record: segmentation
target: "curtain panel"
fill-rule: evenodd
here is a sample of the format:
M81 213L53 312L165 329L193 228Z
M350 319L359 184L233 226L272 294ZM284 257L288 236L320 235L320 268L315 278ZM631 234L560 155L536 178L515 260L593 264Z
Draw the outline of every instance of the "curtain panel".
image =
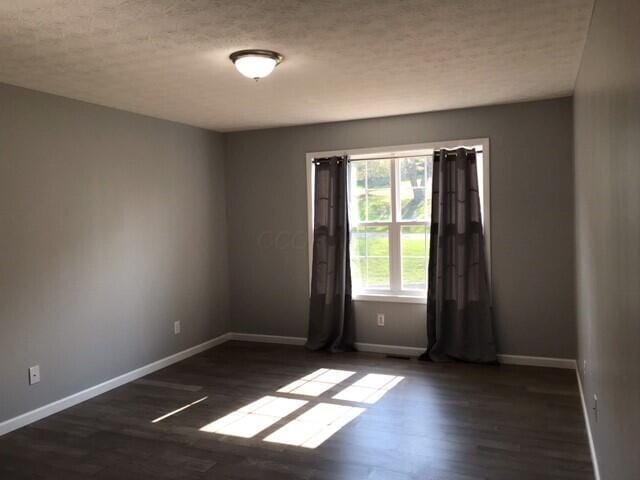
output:
M352 302L349 244L348 197L348 163L347 156L314 160L315 171L313 251L308 337L306 347L312 350L324 350L335 352L354 350L355 329Z
M496 353L482 222L475 150L461 148L454 151L443 149L434 153L431 227L429 251L427 309L428 348L421 360L443 361L458 360L483 363L496 363Z

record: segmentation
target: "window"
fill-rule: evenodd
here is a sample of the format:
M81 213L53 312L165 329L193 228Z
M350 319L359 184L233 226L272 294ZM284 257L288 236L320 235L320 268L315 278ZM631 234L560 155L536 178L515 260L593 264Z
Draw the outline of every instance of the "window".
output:
M490 276L490 239L488 201L488 138L406 146L308 154L308 184L310 225L309 238L313 238L312 222L313 216L313 167L311 160L320 156L349 155L349 198L351 238L350 245L352 279L354 300L398 301L424 303L426 299L430 233L433 162L433 153L435 149L465 146L476 149L483 220L485 227L485 244ZM312 249L310 244L310 263Z
M423 296L426 291L430 213L431 209L431 186L433 159L431 154L369 159L352 158L350 162L350 203L352 280L355 293L389 294Z

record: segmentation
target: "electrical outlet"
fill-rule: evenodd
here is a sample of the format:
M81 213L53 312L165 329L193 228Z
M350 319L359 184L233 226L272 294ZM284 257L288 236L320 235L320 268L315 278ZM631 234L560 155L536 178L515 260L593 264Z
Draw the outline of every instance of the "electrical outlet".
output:
M384 326L385 324L385 315L382 313L378 313L377 316L377 325L380 326Z
M29 380L29 384L32 385L40 382L40 372L39 365L31 366L28 370Z
M598 399L597 394L594 394L593 397L593 404L594 418L597 423L598 420Z
M176 335L181 333L181 322L179 321L175 321L174 324L174 334Z
M583 377L586 377L587 373L587 361L585 358L583 361Z

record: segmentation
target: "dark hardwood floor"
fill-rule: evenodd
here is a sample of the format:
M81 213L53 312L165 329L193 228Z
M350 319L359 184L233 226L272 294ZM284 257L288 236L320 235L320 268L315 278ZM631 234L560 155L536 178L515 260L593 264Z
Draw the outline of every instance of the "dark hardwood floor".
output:
M355 353L333 355L307 352L302 347L236 342L229 342L0 438L0 479L274 479L463 480L594 479L574 371L528 367L422 363L415 360L392 359L379 355ZM314 449L263 441L267 436L320 403L364 408L359 415ZM202 431L202 427L267 395L276 397L308 400L307 404L249 439ZM375 404L332 399L335 394L370 373L405 377ZM355 371L353 376L315 398L276 390L321 368ZM153 423L155 419L199 400L188 408Z

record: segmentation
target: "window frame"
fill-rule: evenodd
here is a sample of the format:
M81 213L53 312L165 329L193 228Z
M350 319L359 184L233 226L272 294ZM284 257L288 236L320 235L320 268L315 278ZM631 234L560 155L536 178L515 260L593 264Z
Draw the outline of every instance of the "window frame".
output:
M356 148L334 151L312 152L306 154L308 225L308 245L309 289L311 288L311 280L313 249L313 228L314 168L313 159L334 156L347 156L352 160L366 161L368 159L393 158L391 173L391 200L392 216L390 222L359 222L359 226L389 226L390 270L390 289L380 290L353 291L353 300L358 301L368 301L402 303L426 303L426 291L393 289L394 286L402 288L401 275L401 237L400 230L403 225L430 225L430 218L424 221L403 221L399 219L396 195L399 180L400 168L398 159L402 158L432 155L434 150L442 148L452 149L457 147L482 148L482 158L478 170L482 217L485 234L485 250L490 289L491 287L491 240L490 205L490 150L489 138L477 138L473 139L441 141L407 145L367 148Z

